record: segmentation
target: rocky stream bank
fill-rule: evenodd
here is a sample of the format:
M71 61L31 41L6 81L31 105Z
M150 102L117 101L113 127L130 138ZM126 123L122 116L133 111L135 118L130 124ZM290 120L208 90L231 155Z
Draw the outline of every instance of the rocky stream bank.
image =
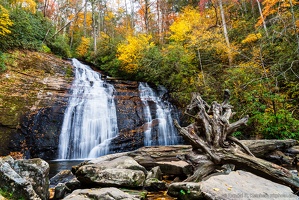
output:
M0 158L0 187L5 196L0 199L41 199L45 200L50 199L85 199L114 200L162 199L166 200L175 199L191 200L202 199L223 199L227 200L238 199L298 199L297 191L293 191L288 187L237 168L233 165L225 165L213 172L206 178L198 182L184 182L186 178L194 173L194 166L182 159L192 153L192 147L188 145L176 145L172 146L143 147L133 151L107 155L94 159L82 162L68 170L62 170L49 180L49 164L43 160L38 158L32 159L14 159L10 156ZM256 147L251 151L257 156L270 159L270 157L284 165L292 160L299 152L298 146L293 146L298 143L293 140L287 140L285 141L271 141L276 147L271 149L263 148L258 148L258 146L262 147L265 141L243 141L250 147ZM161 195L153 197L153 193ZM206 170L203 164L202 170ZM297 173L296 169L292 172ZM280 156L277 158L278 152Z

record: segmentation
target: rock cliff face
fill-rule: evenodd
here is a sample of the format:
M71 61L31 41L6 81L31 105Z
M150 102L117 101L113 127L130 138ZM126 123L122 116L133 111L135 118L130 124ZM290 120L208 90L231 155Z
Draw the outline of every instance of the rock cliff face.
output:
M110 150L114 152L120 152L133 150L143 146L143 142L144 138L143 133L144 131L143 126L145 122L144 120L141 100L139 96L138 87L138 82L128 81L114 80L109 82L113 84L116 91L115 94L115 100L117 111L117 118L119 131L119 135L111 142Z
M57 147L58 136L60 132L61 122L63 118L63 112L66 106L68 90L71 84L73 75L71 63L47 54L25 51L17 51L11 53L8 59L6 72L0 74L0 141L1 139L0 155L6 155L15 152L19 152L27 157L42 157L47 158L53 156L53 148Z
M70 61L65 61L46 54L27 52L15 52L12 56L12 60L16 64L10 64L8 70L0 75L0 80L1 84L0 89L0 139L3 143L0 148L0 156L10 154L17 152L25 158L33 158L38 157L47 160L57 159L59 139L65 110L67 106L70 89L73 78L73 68ZM143 114L143 107L138 90L139 82L119 80L106 80L113 85L115 89L115 100L117 112L117 120L119 132L118 136L111 141L110 148L111 152L121 152L134 150L144 145L144 130L146 130L145 121ZM152 130L157 129L157 123L155 119L151 125Z

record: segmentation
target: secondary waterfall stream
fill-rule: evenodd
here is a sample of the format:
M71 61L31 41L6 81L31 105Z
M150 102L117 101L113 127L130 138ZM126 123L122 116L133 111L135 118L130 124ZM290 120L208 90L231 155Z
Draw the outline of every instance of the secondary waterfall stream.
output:
M166 101L162 101L161 97L146 83L141 82L139 85L139 91L141 100L143 103L143 108L146 124L147 122L147 130L145 130L144 144L145 146L160 145L173 145L179 143L179 139L175 126L174 128L173 120L171 115L172 107L170 103ZM156 122L158 129L156 130L152 130L152 128Z
M73 58L72 62L75 67L75 79L71 88L71 95L68 102L68 106L65 112L62 128L59 140L59 159L76 159L93 158L98 156L107 154L109 150L109 141L118 134L116 111L113 95L114 88L113 85L107 83L101 80L101 75L93 70L88 66L81 63L77 60Z

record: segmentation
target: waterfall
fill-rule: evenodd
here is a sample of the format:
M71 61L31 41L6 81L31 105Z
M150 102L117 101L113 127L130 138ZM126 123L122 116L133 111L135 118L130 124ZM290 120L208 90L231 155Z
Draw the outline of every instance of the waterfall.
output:
M111 139L115 137L118 133L116 110L113 96L114 88L113 86L101 80L100 74L92 70L89 66L81 64L78 60L74 59L72 61L75 68L75 79L72 84L71 93L65 113L61 132L59 140L59 159L77 159L92 158L107 154L109 151L109 144Z
M179 143L179 137L173 123L173 120L171 115L172 107L170 103L166 101L162 101L158 94L146 83L141 82L139 85L139 90L141 101L143 102L143 106L144 118L146 122L146 129L144 132L145 135L144 140L144 146L161 145L173 145ZM158 128L154 130L153 128L155 125L154 121L157 121L158 124Z

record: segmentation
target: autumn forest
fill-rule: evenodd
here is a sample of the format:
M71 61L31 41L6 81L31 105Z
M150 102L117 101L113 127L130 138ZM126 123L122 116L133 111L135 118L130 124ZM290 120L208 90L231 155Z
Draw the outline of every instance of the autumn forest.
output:
M183 108L189 103L192 92L198 92L209 102L222 100L223 90L228 88L231 92L231 104L236 112L234 116L235 120L239 119L248 114L250 118L247 126L233 134L241 139L250 138L270 138L281 139L290 138L299 139L299 2L295 0L141 0L0 0L0 73L4 73L11 61L10 52L16 49L23 49L54 54L63 58L75 57L91 64L109 76L124 79L148 82L154 85L162 85L168 89L170 98L178 107Z

